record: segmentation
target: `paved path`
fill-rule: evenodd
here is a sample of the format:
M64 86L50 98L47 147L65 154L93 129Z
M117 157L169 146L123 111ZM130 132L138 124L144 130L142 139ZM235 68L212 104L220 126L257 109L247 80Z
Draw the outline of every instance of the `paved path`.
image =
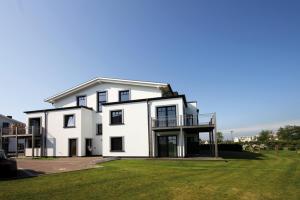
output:
M18 169L22 171L24 175L31 176L36 176L42 174L46 174L63 172L80 170L85 169L101 167L96 163L106 162L111 160L113 159L98 157L73 157L71 158L64 158L42 159L20 158L17 159L17 161Z

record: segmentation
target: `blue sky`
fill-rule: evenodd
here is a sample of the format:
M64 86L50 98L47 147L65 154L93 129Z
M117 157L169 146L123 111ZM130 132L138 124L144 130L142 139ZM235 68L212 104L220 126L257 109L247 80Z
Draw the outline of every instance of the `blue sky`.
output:
M201 112L217 112L219 129L228 132L233 129L236 134L249 135L263 128L274 128L286 124L300 124L300 12L300 1L255 0L249 1L217 1L213 0L201 1L154 0L150 1L132 0L93 1L65 0L43 1L1 0L0 5L0 65L1 73L0 84L1 94L0 113L22 120L26 119L22 111L51 107L43 99L75 85L99 76L167 82L181 93L185 93L189 100L197 100Z

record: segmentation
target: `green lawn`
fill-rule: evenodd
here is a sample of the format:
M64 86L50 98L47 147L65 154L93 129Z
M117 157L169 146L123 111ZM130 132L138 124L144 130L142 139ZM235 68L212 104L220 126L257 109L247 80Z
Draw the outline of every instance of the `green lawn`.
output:
M300 200L300 155L295 152L281 151L278 157L274 152L264 152L263 156L259 159L252 160L232 159L227 162L223 161L174 161L152 160L123 160L104 163L101 168L58 174L26 179L9 181L0 181L0 200L19 199L52 199L154 199L279 199L284 200L291 199Z

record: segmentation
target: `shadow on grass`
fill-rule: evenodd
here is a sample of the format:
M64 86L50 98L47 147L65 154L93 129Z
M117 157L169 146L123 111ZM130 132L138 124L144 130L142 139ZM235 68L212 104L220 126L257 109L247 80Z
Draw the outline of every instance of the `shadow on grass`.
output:
M238 151L219 151L219 157L225 159L241 159L258 160L262 160L264 157L264 155L260 153L257 153L245 151L240 152ZM197 157L210 157L212 156L210 152L208 151L203 151L202 149L201 154L197 155L196 156ZM196 157L194 156L192 156L192 157Z
M262 160L264 156L263 154L259 153L250 152L246 151L239 152L229 151L220 151L219 154L219 156L225 159L241 159L258 160Z
M9 181L19 179L31 178L36 177L40 175L45 174L45 172L32 170L30 169L18 169L17 174L15 175L10 175L2 176L0 177L0 181Z

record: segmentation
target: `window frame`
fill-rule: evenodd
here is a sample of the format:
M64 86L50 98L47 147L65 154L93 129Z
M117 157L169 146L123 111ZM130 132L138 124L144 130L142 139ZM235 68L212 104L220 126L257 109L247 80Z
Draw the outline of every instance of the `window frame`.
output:
M110 121L110 125L124 125L124 110L120 109L116 109L118 110L110 110L109 114L111 115L109 117ZM120 123L112 123L112 113L115 112L121 112L122 116L121 114L121 118L122 118Z
M87 96L85 95L78 95L80 96L76 96L76 105L79 106L87 106ZM85 99L85 105L79 105L79 98L81 98L84 97Z
M96 135L98 136L103 135L103 124L101 123L97 123L96 130ZM101 124L101 133L99 133L99 127Z
M108 102L108 91L106 90L102 91L98 91L97 94L97 103L96 101L97 105L97 112L101 113L102 112L102 108L100 112L100 108L99 103L100 103L101 103L101 105L104 103ZM101 101L101 102L99 100L99 94L101 93L105 93L105 95L106 93L105 98L106 96L105 101Z
M129 89L125 90L121 90L118 92L119 96L119 102L122 102L130 101L131 99L131 94ZM121 98L121 93L124 92L128 92L128 100L124 100L122 101Z
M63 117L63 128L76 128L76 115L74 114L65 114ZM74 126L66 126L66 117L69 116L74 116Z
M110 139L110 144L109 142L110 146L110 152L125 152L125 147L124 149L125 144L124 140L124 136L111 136ZM122 142L122 146L121 150L112 150L112 139L116 139L114 138L121 138Z

